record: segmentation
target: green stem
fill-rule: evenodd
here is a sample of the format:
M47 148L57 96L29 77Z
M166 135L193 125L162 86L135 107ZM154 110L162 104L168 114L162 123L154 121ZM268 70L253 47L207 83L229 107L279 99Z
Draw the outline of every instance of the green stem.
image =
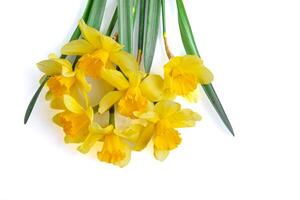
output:
M114 125L115 125L115 117L114 110L114 106L112 106L109 110L109 124Z
M165 7L165 0L161 0L162 11L162 15L163 29L163 35L167 34L166 33L166 22Z
M145 12L146 4L145 0L140 0L140 6L139 23L138 40L138 51L137 60L139 64L141 61L143 51L144 39L145 22Z

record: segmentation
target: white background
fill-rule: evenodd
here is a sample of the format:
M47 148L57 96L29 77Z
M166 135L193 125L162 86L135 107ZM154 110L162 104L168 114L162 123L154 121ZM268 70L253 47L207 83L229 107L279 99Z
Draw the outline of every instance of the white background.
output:
M1 92L0 173L0 200L29 199L33 200L44 199L178 199L230 200L277 199L300 200L300 139L299 116L300 56L299 0L185 0L186 7L202 57L215 75L214 85L232 123L237 137L231 137L222 124L205 97L196 105L185 105L201 113L203 119L196 127L182 131L183 143L163 162L155 161L150 150L146 150L141 153L133 153L131 163L125 168L120 168L97 161L94 155L86 156L77 152L75 146L64 145L62 131L51 123L53 113L43 98L39 99L28 125L23 126L23 116L28 103L38 84L41 74L35 66L36 62L46 58L49 53L54 52L58 53L60 48L68 39L85 6L86 1L76 0L19 0L15 1L1 1L0 14L0 31L1 71L0 82ZM175 1L167 0L168 31L170 39L170 47L175 55L184 55L176 20ZM163 63L167 61L159 39L153 72L161 72ZM109 8L106 14L106 20L111 17L115 2L111 0L108 4ZM106 22L100 30L107 30Z

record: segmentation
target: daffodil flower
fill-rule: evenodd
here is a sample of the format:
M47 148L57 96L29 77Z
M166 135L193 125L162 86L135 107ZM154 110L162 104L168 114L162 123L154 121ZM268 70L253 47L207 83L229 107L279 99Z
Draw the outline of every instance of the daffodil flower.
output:
M116 41L109 37L104 35L97 30L85 24L84 20L80 20L79 25L83 38L83 39L74 40L64 46L61 50L62 54L67 55L74 55L81 56L76 67L84 71L84 73L88 76L98 79L102 77L101 73L103 69L115 69L115 65L118 65L125 74L130 71L139 69L137 63L133 62L135 59L132 55L122 50L124 46L117 43Z
M129 163L131 155L130 141L135 140L139 134L140 129L135 126L132 126L127 129L123 131L117 130L114 126L110 125L104 128L102 128L98 123L92 123L89 129L89 133L84 141L78 148L79 151L83 153L88 153L93 146L94 146L96 142L103 142L103 145L101 151L99 151L97 155L99 160L102 161L123 167Z
M154 146L154 155L156 159L160 160L164 160L168 155L170 150L174 149L181 143L181 139L179 133L175 128L193 127L196 121L199 121L201 118L198 114L189 109L181 109L180 104L168 100L164 100L159 102L153 106L152 110L141 114L136 112L135 114L140 118L148 121L148 124L142 132L136 142L135 150L139 151L145 148L148 143L152 138Z
M51 108L62 109L63 103L62 97L67 94L78 97L81 96L80 91L83 96L90 91L91 87L86 80L84 75L82 71L76 69L74 72L72 69L72 64L67 60L58 58L55 54L51 54L47 60L44 60L36 64L38 67L45 75L50 77L47 83L49 90L46 96L46 99L51 100Z
M143 72L137 71L133 71L127 74L128 81L121 72L114 70L104 70L103 72L105 80L115 87L118 90L109 92L100 100L99 107L99 113L103 113L116 103L117 105L118 112L127 117L134 118L133 113L137 111L140 112L146 111L147 108L150 101L155 102L161 100L163 97L163 89L162 91L163 79L158 75L154 75L154 74L146 76Z
M89 132L88 130L91 123L93 119L93 110L90 106L89 108L85 109L72 97L68 95L64 95L63 98L64 105L66 109L66 110L57 114L53 117L53 122L59 126L62 127L66 135L65 136L65 142L68 143L79 143L84 141Z
M164 66L164 77L165 81L164 84L164 88L165 92L170 94L182 96L186 96L190 95L194 91L195 91L199 83L202 84L207 84L211 83L213 79L213 75L208 68L205 67L202 60L197 56L189 55L184 56L180 56L171 58L169 62Z

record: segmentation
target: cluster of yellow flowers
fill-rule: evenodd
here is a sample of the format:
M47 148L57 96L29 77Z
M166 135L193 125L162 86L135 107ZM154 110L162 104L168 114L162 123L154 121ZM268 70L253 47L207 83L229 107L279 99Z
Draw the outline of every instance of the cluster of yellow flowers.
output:
M65 143L79 143L78 151L87 154L96 143L102 144L97 154L99 160L119 166L125 166L130 160L131 151L141 151L152 141L155 159L164 160L168 155L169 151L177 147L181 142L180 135L176 128L191 127L201 118L198 114L189 109L182 109L180 104L174 101L176 96L191 97L196 90L199 84L209 84L213 78L212 73L204 66L200 57L187 55L180 57L173 57L164 67L164 77L156 74L148 74L140 70L134 56L124 51L122 46L113 39L104 35L81 20L79 25L83 38L68 43L60 50L63 55L80 57L74 67L69 60L59 58L51 54L47 60L42 61L37 64L40 70L48 77L47 86L49 90L46 95L46 99L50 101L51 107L60 111L53 118L54 123L63 128L65 135ZM117 114L123 121L117 121ZM100 120L106 117L107 120Z

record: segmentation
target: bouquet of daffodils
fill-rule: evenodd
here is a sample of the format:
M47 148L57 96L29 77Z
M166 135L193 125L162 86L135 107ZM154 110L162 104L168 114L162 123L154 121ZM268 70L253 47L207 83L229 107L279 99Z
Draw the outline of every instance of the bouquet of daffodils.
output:
M180 104L175 101L176 97L181 96L191 102L196 100L199 85L202 85L205 92L226 126L233 133L232 128L212 85L213 75L209 69L205 67L197 49L185 9L182 0L177 0L178 16L178 22L183 43L188 55L174 56L168 46L167 38L164 0L118 0L117 5L109 26L105 34L99 31L106 5L106 0L88 0L86 8L82 17L69 42L61 48L61 57L51 53L48 58L36 64L40 71L44 73L40 81L40 86L31 101L25 115L25 123L27 122L39 95L44 86L47 87L46 100L50 102L50 108L57 110L57 114L53 117L53 122L64 130L66 143L77 143L80 153L88 153L99 142L97 156L99 160L123 167L129 163L131 151L141 151L149 144L153 145L154 157L158 160L166 159L170 151L176 148L182 141L177 128L192 127L201 119L200 115L189 109L182 108ZM163 67L164 75L150 73L159 31L160 20L162 21L165 50L169 59ZM136 18L138 18L138 36L137 55L133 55L133 31Z

